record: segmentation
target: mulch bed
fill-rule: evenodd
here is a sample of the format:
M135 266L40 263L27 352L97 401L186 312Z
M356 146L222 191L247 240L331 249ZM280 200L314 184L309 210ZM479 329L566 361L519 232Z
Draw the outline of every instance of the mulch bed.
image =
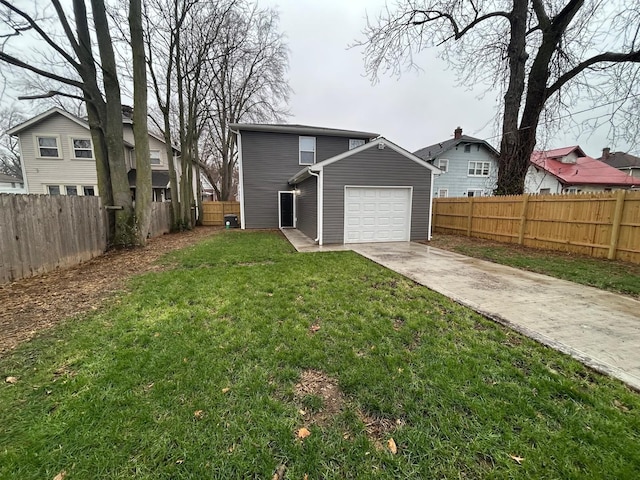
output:
M157 259L167 252L192 245L221 231L221 227L199 227L191 231L165 235L150 240L145 247L112 251L76 266L0 285L0 357L4 356L19 344L30 339L39 332L54 326L66 318L99 308L114 293L124 288L126 280L133 276L144 272L161 270L163 267L155 263Z

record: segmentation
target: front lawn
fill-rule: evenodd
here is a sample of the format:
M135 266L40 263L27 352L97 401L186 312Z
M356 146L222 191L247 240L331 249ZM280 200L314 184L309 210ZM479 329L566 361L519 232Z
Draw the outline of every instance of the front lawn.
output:
M0 386L0 478L32 479L163 478L269 479L384 478L636 478L640 468L640 397L614 380L595 374L575 361L493 323L439 295L350 252L297 254L279 234L230 231L163 259L165 270L140 276L105 309L76 318L26 344L0 362L0 375L14 378Z

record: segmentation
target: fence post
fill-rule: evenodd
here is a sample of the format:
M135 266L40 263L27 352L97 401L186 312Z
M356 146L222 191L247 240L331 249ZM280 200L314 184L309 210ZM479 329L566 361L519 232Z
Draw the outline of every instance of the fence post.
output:
M468 218L467 223L467 236L471 237L472 225L473 215L474 197L470 197L469 206Z
M615 208L613 220L610 244L609 246L608 259L613 260L615 259L618 244L620 229L626 194L626 189L618 191Z
M527 213L528 205L530 194L523 194L522 210L520 220L520 224L518 238L518 244L522 246L524 239L525 229L527 217Z

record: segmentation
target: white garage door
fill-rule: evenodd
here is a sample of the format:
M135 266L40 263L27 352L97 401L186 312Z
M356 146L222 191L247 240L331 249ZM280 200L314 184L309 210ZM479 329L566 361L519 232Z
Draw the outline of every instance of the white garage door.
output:
M411 203L412 192L411 187L345 187L345 225L344 238L345 243L410 241Z

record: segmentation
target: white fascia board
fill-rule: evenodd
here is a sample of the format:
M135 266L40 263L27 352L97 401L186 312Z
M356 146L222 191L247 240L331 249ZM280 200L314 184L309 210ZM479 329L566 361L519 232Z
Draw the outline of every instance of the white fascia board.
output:
M15 135L37 123L49 117L54 114L59 114L87 129L89 129L88 123L72 114L68 113L58 107L54 107L6 131L7 135Z
M383 137L379 137L374 140L351 150L330 158L309 167L310 170L316 172L320 172L324 167L374 147L379 147L377 146L384 143L384 148L390 148L401 155L423 167L428 169L437 174L442 173L440 169L428 163L404 149L396 145Z

